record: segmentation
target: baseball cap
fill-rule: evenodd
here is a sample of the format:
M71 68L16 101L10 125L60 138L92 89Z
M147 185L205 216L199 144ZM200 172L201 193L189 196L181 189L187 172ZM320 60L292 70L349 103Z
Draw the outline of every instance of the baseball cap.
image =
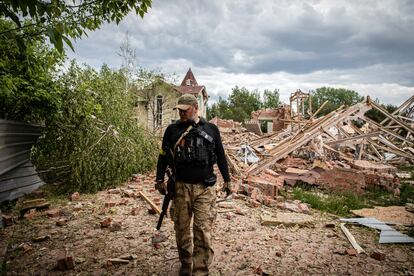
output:
M183 95L179 97L177 105L173 108L173 110L178 109L182 110L186 110L192 106L198 105L197 104L197 99L191 94L183 94Z

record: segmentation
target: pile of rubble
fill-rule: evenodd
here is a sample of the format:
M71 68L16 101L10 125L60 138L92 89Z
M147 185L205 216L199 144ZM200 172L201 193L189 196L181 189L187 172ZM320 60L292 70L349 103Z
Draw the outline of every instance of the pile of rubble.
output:
M330 190L343 191L351 191L357 193L362 193L368 188L379 186L393 192L398 195L401 177L409 177L398 173L395 165L404 164L412 164L414 160L414 95L397 108L392 114L369 98L350 107L342 106L323 117L315 117L321 108L317 111L306 121L293 125L276 133L259 136L250 132L234 133L223 133L223 140L231 172L236 184L237 194L244 194L262 203L268 203L277 198L277 190L281 188L284 183L292 186L299 182L306 183ZM379 123L372 120L365 115L369 109L374 109L383 114L386 119Z

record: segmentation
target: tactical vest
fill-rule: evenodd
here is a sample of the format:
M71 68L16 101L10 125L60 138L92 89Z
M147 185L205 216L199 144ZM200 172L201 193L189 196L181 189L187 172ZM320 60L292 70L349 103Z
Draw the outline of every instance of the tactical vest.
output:
M186 168L199 167L212 166L217 160L215 153L215 144L213 138L202 129L199 125L197 128L192 128L179 142L176 147L175 152L174 161L176 168Z

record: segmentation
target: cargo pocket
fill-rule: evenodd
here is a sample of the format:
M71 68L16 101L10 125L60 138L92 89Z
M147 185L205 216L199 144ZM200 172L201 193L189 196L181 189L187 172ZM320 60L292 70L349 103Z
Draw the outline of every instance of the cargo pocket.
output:
M216 187L214 186L210 186L212 187L207 187L207 190L208 188L211 195L210 213L210 219L211 223L214 223L217 217L217 205L216 201L217 197L216 192Z

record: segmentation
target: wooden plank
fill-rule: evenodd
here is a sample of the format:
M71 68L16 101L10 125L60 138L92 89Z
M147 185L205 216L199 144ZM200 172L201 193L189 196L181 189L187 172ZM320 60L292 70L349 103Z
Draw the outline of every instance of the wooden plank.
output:
M365 147L364 143L361 143L360 145L360 149L358 155L358 160L361 160L362 155L364 151L364 145Z
M414 129L411 128L411 127L400 120L395 116L391 114L385 109L379 105L374 102L370 100L369 99L369 104L379 111L395 123L397 124L401 127L412 133L414 133Z
M404 102L393 112L392 111L392 115L394 115L398 114L409 106L414 100L414 95L411 96L411 97ZM390 119L386 118L384 120L379 123L382 125L383 125Z
M139 193L140 195L150 206L158 215L161 214L161 211L155 203L145 194L143 193L145 192L140 191Z
M383 132L396 138L409 144L414 145L414 142L407 139L384 127L379 124L366 116L365 115L362 119L371 124L375 126L381 130Z
M345 223L341 223L340 226L341 229L351 244L357 252L358 254L362 253L366 253L365 252L359 245L356 241L354 237L345 226Z
M377 136L381 133L378 131L376 132L371 133L356 135L358 136L353 136L341 139L339 139L335 141L331 141L326 143L326 144L331 145L341 143L352 140L363 139L369 137Z
M408 154L401 150L397 147L393 149L387 146L384 146L377 143L371 139L369 138L365 138L372 144L376 147L386 151L391 152L399 156L406 157L412 159L414 159L414 156ZM352 123L349 125L358 133L363 133Z
M341 108L334 111L324 117L319 121L309 127L305 132L300 134L296 139L292 140L277 146L277 147L270 152L274 157L270 160L266 160L260 163L255 169L251 171L252 174L256 174L274 164L279 160L285 157L290 153L298 148L302 146L314 138L322 133L324 128L328 128L341 122L348 120L351 115L357 115L361 116L367 111L372 108L365 103L359 103L347 108Z

